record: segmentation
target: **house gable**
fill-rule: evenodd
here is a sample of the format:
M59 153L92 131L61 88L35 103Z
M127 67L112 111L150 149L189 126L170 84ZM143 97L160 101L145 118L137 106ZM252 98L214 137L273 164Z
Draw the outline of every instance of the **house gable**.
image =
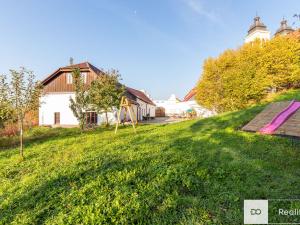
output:
M87 62L79 63L79 64L62 67L57 70L42 81L43 89L45 94L50 93L64 93L75 92L74 83L69 83L67 78L68 74L72 73L72 71L76 68L80 69L81 73L86 73L86 86L88 86L100 75L105 74L101 70L91 64ZM155 106L151 99L146 96L144 92L128 87L126 87L125 91L125 95L130 99L136 103L137 103L137 98L149 105Z
M65 67L60 68L53 73L41 82L44 86L44 93L48 93L69 92L74 92L74 86L73 82L68 84L67 79L68 74L72 73L73 69L78 68L80 69L81 73L86 73L86 84L87 86L91 84L91 82L97 78L97 76L102 74L102 71L88 63L82 63L78 64Z

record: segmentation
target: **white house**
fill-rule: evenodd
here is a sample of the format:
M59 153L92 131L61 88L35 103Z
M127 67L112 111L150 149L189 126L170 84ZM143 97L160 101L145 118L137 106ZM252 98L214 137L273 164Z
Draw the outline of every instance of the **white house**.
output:
M88 62L62 67L57 70L42 81L43 89L43 95L40 100L41 104L39 111L39 125L62 126L75 126L79 123L70 108L70 98L74 98L75 95L72 77L72 70L75 68L79 68L86 84L88 87L92 81L103 74L103 72ZM144 92L128 87L126 87L125 95L130 99L133 104L132 107L135 115L139 121L150 117L155 117L155 105L151 100ZM105 120L105 115L97 113L93 111L87 111L87 124L102 124ZM114 112L108 113L110 123L116 123L117 108ZM124 119L124 111L121 115L122 120L129 120L129 114Z
M216 114L211 111L203 107L196 102L195 99L196 90L192 89L185 97L183 101L182 101L173 94L172 94L168 100L155 100L154 102L159 110L163 110L165 116L185 116L188 111L190 110L194 110L197 114L198 117L209 117Z

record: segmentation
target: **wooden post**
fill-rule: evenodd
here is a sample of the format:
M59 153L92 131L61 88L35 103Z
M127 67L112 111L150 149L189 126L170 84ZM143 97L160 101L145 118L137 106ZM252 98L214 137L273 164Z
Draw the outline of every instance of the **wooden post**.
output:
M116 125L115 134L117 133L118 126L121 121L120 115L121 116L122 107L121 104L118 112L117 115L117 121ZM122 103L122 100L121 101Z
M130 117L133 128L135 133L136 133L135 124L134 126L135 122L136 121L133 121L132 113L131 110L130 106L127 106L127 109L129 112Z
M131 108L132 110L132 114L134 118L134 121L137 126L138 122L135 112L134 114L134 112L133 108ZM138 111L138 108L137 109Z

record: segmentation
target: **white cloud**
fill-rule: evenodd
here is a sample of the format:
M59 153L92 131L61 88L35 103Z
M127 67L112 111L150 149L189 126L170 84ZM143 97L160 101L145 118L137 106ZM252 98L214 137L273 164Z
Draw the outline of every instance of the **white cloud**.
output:
M183 0L184 4L190 8L193 12L213 22L220 22L218 15L213 11L205 9L203 5L202 1L198 0Z

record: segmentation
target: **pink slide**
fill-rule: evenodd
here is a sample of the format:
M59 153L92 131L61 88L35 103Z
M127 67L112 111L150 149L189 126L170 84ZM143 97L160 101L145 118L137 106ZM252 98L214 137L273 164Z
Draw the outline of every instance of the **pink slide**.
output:
M260 129L260 133L265 134L271 134L277 129L292 115L300 108L300 102L296 102L294 99L283 111L279 113L273 118L271 122L264 126L264 127Z

